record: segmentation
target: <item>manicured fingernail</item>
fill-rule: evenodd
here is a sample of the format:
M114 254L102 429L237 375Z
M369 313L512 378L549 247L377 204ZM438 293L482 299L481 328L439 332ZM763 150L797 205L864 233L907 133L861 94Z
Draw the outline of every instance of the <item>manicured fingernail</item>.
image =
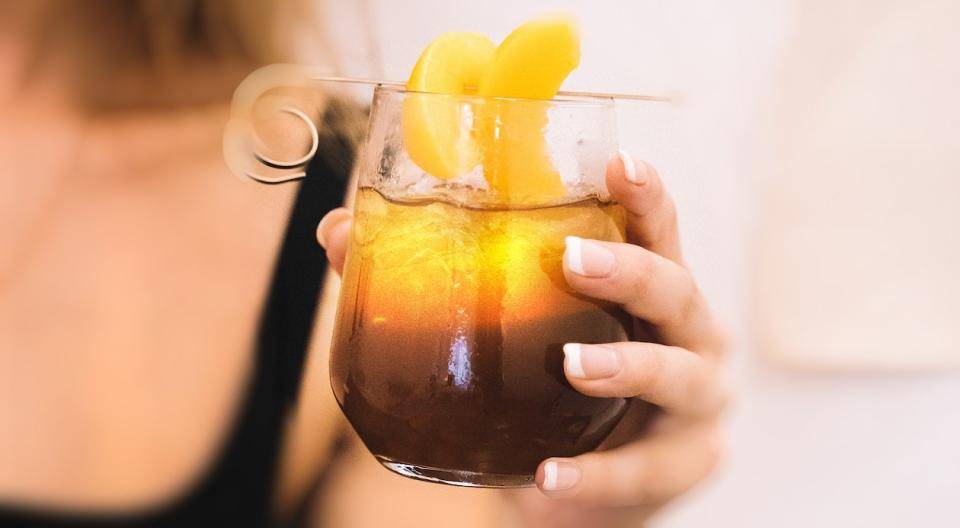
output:
M559 459L551 459L544 464L543 469L543 480L541 485L543 490L548 491L559 491L569 489L575 486L581 479L581 471L578 465L571 461Z
M563 346L565 358L565 369L568 375L581 379L602 379L612 377L620 371L620 359L615 350L602 346L592 345L584 345L576 343L568 343Z
M646 180L643 173L637 170L637 167L631 156L625 151L619 150L617 154L622 164L625 177L628 181L637 185L642 185L646 183Z
M569 236L565 238L566 250L564 256L568 268L574 273L587 277L606 277L612 273L616 265L616 260L614 254L599 244L573 236Z

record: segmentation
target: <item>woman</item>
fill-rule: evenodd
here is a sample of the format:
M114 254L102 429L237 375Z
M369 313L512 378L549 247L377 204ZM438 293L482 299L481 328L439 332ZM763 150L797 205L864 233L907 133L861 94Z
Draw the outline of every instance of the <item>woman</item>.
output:
M329 392L326 366L332 290L324 290L322 308L315 304L325 264L314 230L336 270L341 268L350 213L340 208L346 181L344 141L354 121L331 100L317 102L327 126L324 146L303 185L266 187L236 181L223 166L219 144L231 90L254 66L290 55L267 30L306 20L310 10L287 3L281 12L269 3L101 0L92 2L38 2L5 6L0 21L0 108L0 150L4 155L0 216L7 228L0 238L0 524L49 526L116 525L145 526L268 525L297 519L340 526L391 525L502 525L506 516L528 526L635 524L707 475L717 458L715 419L724 398L715 373L724 341L682 261L672 204L654 169L623 154L608 165L609 188L631 212L630 244L582 243L579 267L564 266L568 282L583 294L618 302L646 321L660 344L625 343L571 350L564 364L571 384L584 393L602 396L640 396L666 409L655 431L638 437L628 416L605 451L540 464L537 490L503 493L455 489L399 479L382 470L355 444ZM316 508L303 508L313 490Z

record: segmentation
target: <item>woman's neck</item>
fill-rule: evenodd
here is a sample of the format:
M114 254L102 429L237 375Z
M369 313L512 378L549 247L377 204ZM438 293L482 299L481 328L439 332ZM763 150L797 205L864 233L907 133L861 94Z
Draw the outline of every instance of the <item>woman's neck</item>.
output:
M81 160L76 161L83 165L92 164L96 173L126 173L206 155L219 150L220 138L228 110L226 99L196 106L165 108L136 108L92 113L78 101L70 89L72 68L76 66L82 44L72 45L62 41L42 49L41 33L47 28L45 19L51 7L48 2L11 2L0 8L0 114L11 118L7 124L30 122L28 129L55 127L60 133L74 130L77 137L82 137Z
M115 175L121 179L133 174L142 175L161 173L165 168L178 167L215 156L220 156L223 128L228 116L228 104L222 103L163 111L155 110L132 110L118 113L85 118L85 133L80 163L89 170L104 175Z

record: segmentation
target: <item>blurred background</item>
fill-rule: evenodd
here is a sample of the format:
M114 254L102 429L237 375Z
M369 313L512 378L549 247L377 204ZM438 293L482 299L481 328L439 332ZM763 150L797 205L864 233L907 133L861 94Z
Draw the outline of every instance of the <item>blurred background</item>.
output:
M347 74L401 80L431 37L450 29L485 31L496 41L522 20L553 9L572 10L583 24L583 58L566 85L572 89L683 94L684 104L666 109L641 103L619 103L621 144L658 167L679 204L685 252L715 309L737 330L738 346L732 371L740 394L729 416L730 457L708 484L673 504L656 525L675 527L730 526L949 526L959 521L954 504L960 484L960 244L960 109L953 92L959 84L960 4L949 0L766 0L657 2L640 0L443 2L371 0L364 9L338 3L338 20L356 20L333 28Z
M322 64L334 74L403 81L423 47L438 34L451 30L483 31L497 42L522 21L553 10L571 11L582 22L582 63L565 85L568 89L682 95L682 104L619 103L620 146L657 166L678 203L685 253L704 291L738 338L731 371L738 394L729 415L729 458L708 482L672 504L653 524L665 527L956 526L960 519L954 504L960 489L960 283L960 107L955 98L960 82L960 4L954 0L691 0L667 2L648 0L486 0L479 2L365 0L317 3L336 62L312 47L306 33L294 55L299 63ZM356 89L354 97L367 102L370 93ZM14 204L12 190L0 204Z

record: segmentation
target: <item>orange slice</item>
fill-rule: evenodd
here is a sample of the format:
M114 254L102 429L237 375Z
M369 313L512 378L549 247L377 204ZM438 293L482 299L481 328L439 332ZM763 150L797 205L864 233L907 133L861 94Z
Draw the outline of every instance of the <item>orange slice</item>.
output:
M409 93L405 97L402 113L402 135L405 148L412 160L427 173L442 179L456 178L472 170L480 161L479 150L473 137L464 101L456 99ZM419 58L407 83L408 91L458 95L474 92L492 59L496 48L492 41L483 34L468 32L450 32L440 36L430 43Z

